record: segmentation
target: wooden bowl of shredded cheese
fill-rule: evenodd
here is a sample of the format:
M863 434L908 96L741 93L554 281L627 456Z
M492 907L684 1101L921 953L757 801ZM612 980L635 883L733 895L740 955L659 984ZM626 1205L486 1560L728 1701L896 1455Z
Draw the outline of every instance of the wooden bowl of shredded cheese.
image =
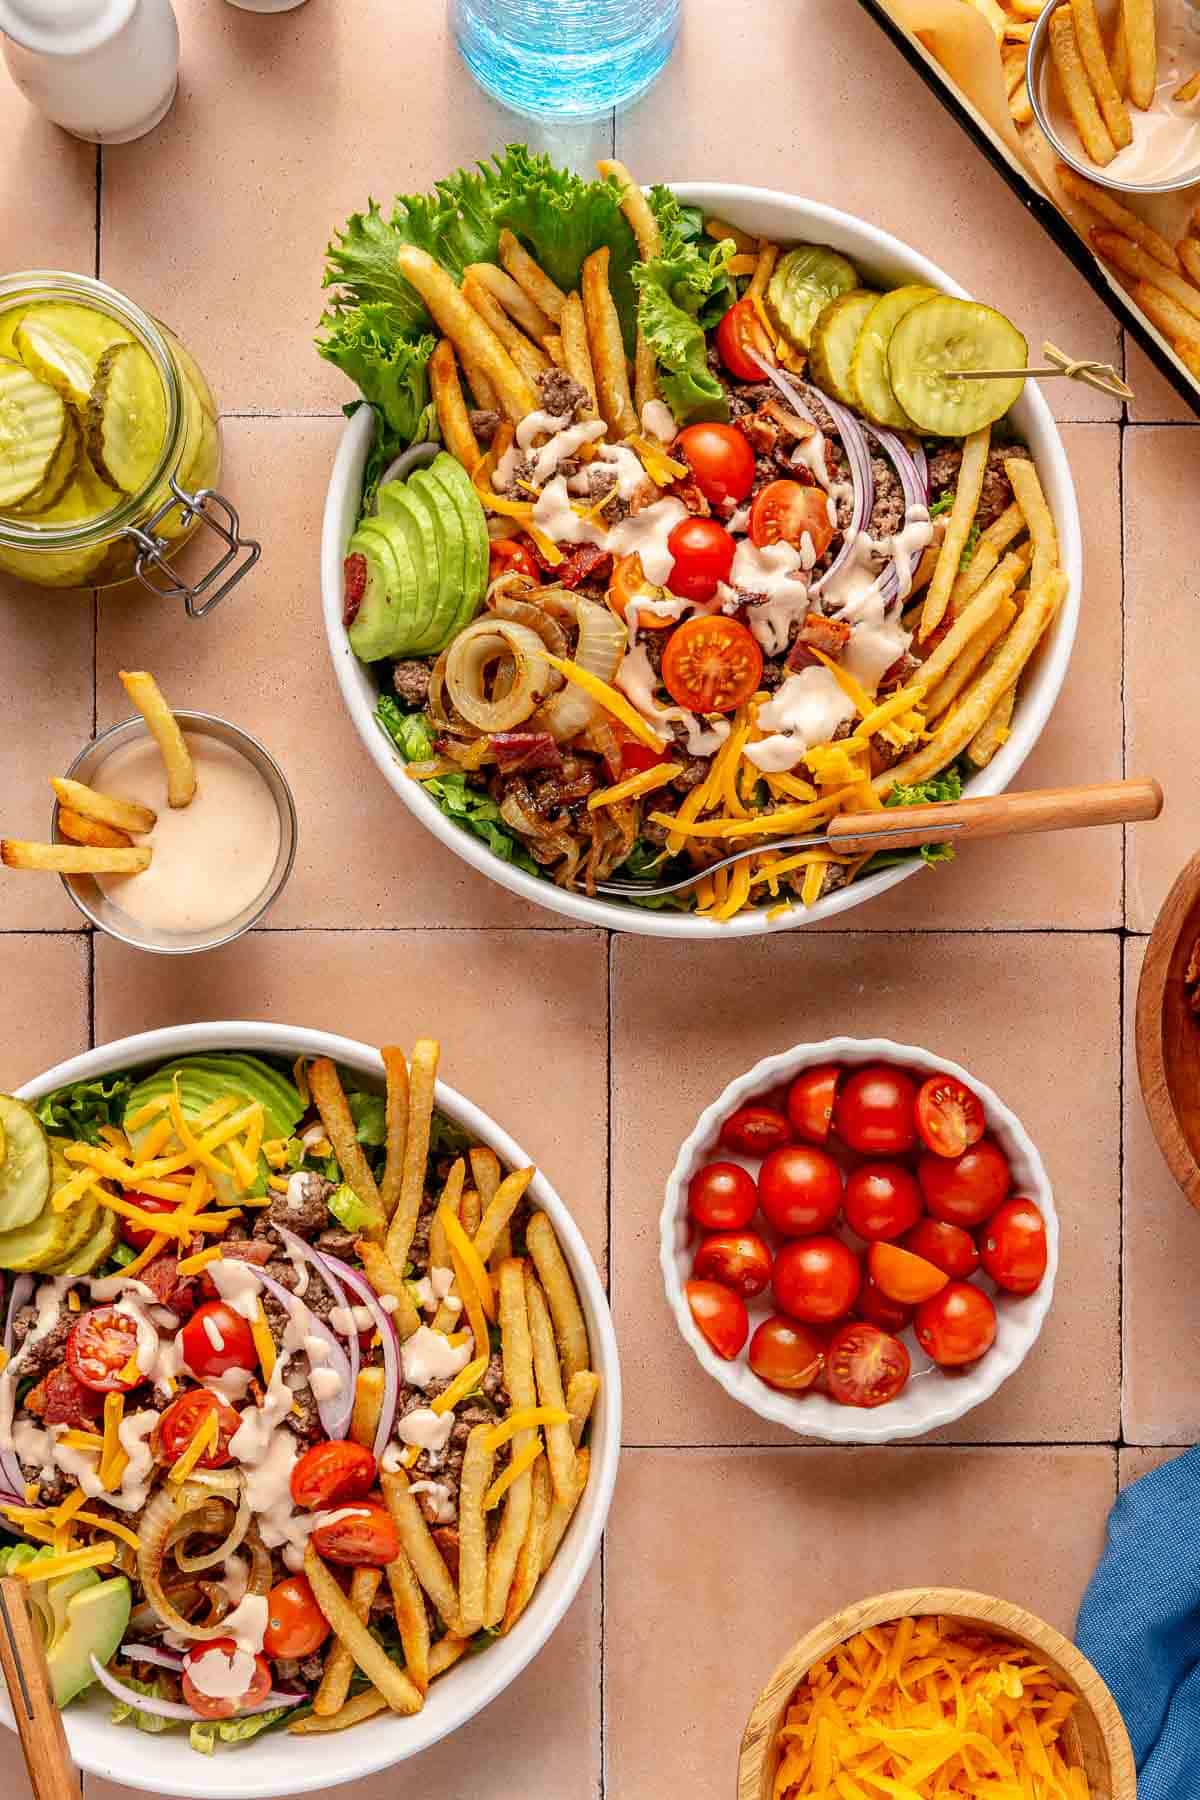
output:
M889 1796L995 1795L1027 1800L1136 1800L1136 1772L1127 1732L1112 1697L1098 1673L1069 1640L1038 1617L1004 1600L964 1590L934 1588L891 1591L854 1604L829 1617L796 1644L775 1670L752 1711L740 1748L738 1800L802 1800L811 1793L884 1800Z

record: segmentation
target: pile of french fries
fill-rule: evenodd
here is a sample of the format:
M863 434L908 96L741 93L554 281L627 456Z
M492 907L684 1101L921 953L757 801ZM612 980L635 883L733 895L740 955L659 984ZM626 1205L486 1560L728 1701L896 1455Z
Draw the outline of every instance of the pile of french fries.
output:
M1023 127L1032 123L1033 113L1026 82L1027 47L1036 21L1047 0L971 0L971 4L984 16L992 27L1000 46L1010 112L1016 125Z
M1200 380L1200 204L1191 213L1188 232L1173 245L1118 201L1112 193L1088 182L1060 163L1057 174L1064 192L1072 199L1089 208L1105 223L1089 230L1090 243L1155 327L1161 332L1190 372Z
M381 1489L401 1542L400 1555L384 1570L357 1568L345 1591L336 1573L309 1545L304 1572L334 1635L311 1713L288 1727L299 1736L341 1730L385 1711L409 1715L422 1709L430 1682L455 1664L480 1629L507 1633L519 1619L562 1540L589 1476L589 1450L579 1446L600 1387L575 1286L550 1219L539 1210L527 1222L524 1256L512 1255L510 1222L536 1171L529 1167L504 1175L492 1150L476 1146L450 1168L429 1233L430 1267L452 1271L454 1280L433 1324L450 1336L463 1315L473 1342L473 1358L431 1407L442 1412L479 1385L491 1358L490 1326L498 1323L504 1379L512 1408L505 1419L471 1429L458 1493L458 1570L453 1572L427 1523L404 1467L381 1473ZM429 1039L417 1041L410 1059L395 1045L382 1049L386 1081L386 1148L383 1172L377 1182L359 1146L356 1127L335 1064L320 1058L307 1069L308 1086L345 1181L383 1223L358 1241L358 1253L373 1288L397 1302L391 1317L402 1340L422 1323L403 1274L422 1207L435 1100L439 1045ZM359 1371L350 1431L355 1441L371 1446L383 1403L384 1371L372 1365ZM390 1658L368 1627L371 1604L386 1578L404 1656L403 1669ZM356 1667L370 1685L348 1698ZM434 1641L426 1597L445 1631Z
M136 874L151 866L153 846L132 841L152 832L157 820L152 808L105 794L70 778L50 777L58 802L57 830L68 843L44 843L0 837L0 864L15 870L50 872L62 875ZM197 784L193 760L182 732L153 675L146 671L120 671L120 679L159 747L166 767L168 803L173 808L186 808L194 798Z

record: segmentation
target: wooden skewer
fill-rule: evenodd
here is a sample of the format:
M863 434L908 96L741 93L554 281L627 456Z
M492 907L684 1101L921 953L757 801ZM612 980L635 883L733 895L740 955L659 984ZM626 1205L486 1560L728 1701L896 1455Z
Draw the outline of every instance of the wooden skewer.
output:
M60 1712L53 1698L43 1645L31 1613L27 1583L14 1577L0 1578L0 1660L35 1800L79 1800L79 1780L70 1759Z
M1134 399L1134 392L1117 373L1111 365L1088 359L1074 359L1047 341L1043 346L1043 353L1051 359L1051 366L1039 368L943 371L950 379L981 380L1018 378L1031 379L1052 379L1062 377L1078 380L1112 397L1127 400Z

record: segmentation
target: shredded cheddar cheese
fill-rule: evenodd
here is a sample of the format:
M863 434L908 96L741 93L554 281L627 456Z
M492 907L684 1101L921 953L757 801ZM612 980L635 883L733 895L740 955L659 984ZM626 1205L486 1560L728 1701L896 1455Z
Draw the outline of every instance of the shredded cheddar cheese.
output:
M124 1393L114 1392L106 1395L104 1405L104 1424L102 1446L97 1474L106 1492L111 1492L117 1487L128 1461L128 1457L120 1442L119 1429L124 1417ZM136 1373L136 1357L132 1361Z
M273 1375L277 1360L276 1348L261 1300L257 1302L256 1316L251 1325L251 1331L265 1382L269 1384Z
M528 1470L543 1452L540 1436L535 1434L532 1440L513 1456L507 1466L491 1485L484 1498L484 1511L492 1510L517 1479Z
M588 810L592 811L636 797L665 785L676 775L681 772L682 764L667 762L641 771L609 787L594 791L588 798Z
M122 1272L126 1278L136 1278L147 1265L167 1246L168 1238L160 1233L156 1233L142 1251L130 1263L125 1266Z
M488 1357L481 1355L467 1364L443 1391L430 1402L430 1410L439 1415L452 1408L478 1385L488 1366Z
M200 1251L179 1261L177 1265L177 1274L182 1277L196 1274L214 1262L223 1258L223 1250L218 1244Z
M24 1563L11 1570L11 1575L24 1580L41 1582L111 1562L116 1554L116 1543L109 1541L102 1541L87 1547L50 1558Z
M207 1450L216 1444L219 1432L219 1423L217 1410L215 1406L206 1411L205 1415L186 1447L171 1467L168 1478L173 1483L180 1484L186 1480Z
M666 749L666 743L647 723L624 696L609 684L570 660L558 657L547 651L543 659L571 682L578 686L628 729L634 737L657 752Z
M444 1201L439 1204L436 1216L445 1232L449 1245L466 1270L479 1298L485 1316L492 1321L496 1315L496 1303L491 1280L484 1262L452 1209Z
M160 1095L149 1100L132 1114L126 1116L125 1121L126 1130L136 1130L167 1111L168 1102L165 1095Z
M539 1406L519 1409L511 1413L491 1430L488 1437L488 1446L493 1452L521 1431L535 1429L543 1425L569 1423L570 1415L562 1408Z

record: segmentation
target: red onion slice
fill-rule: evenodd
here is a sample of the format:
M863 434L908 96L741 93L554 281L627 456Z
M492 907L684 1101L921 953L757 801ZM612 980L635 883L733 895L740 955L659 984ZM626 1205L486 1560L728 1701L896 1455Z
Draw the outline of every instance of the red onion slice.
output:
M385 1379L385 1387L373 1450L377 1463L389 1439L399 1399L401 1380L401 1363L398 1337L393 1321L364 1277L340 1259L322 1253L322 1261L331 1268L332 1273L358 1296L370 1312L381 1342Z
M137 1710L159 1717L192 1723L207 1722L186 1703L169 1701L141 1693L121 1682L93 1653L89 1659L96 1678L113 1697ZM248 1717L280 1707L303 1703L311 1697L307 1692L272 1690L258 1703L240 1709L229 1718ZM121 1647L123 1652L136 1650L136 1660L154 1662L177 1670L182 1667L182 1657L177 1664L164 1662L165 1652L149 1656L142 1646Z
M339 1440L345 1438L352 1412L355 1386L349 1358L330 1326L299 1298L280 1283L260 1270L256 1270L259 1280L288 1311L294 1317L301 1313L306 1332L321 1339L327 1346L329 1365L339 1376L339 1392L329 1397L315 1395L321 1425L329 1438Z
M290 1228L274 1224L273 1229L295 1256L308 1263L325 1284L334 1299L334 1305L349 1313L349 1308L344 1291L333 1274L329 1258L316 1250ZM350 1367L350 1392L354 1391L360 1364L358 1333L352 1329L348 1334L348 1352Z
M904 494L906 511L913 506L926 507L928 501L927 464L924 472L900 437L888 429L867 425L865 429L877 442L896 470ZM888 604L898 596L900 587L894 558L880 585L880 592ZM909 578L902 597L906 597L924 551L918 550L910 555ZM921 463L925 464L924 452L920 451Z
M18 1276L13 1283L9 1297L3 1340L6 1362L11 1357L16 1315L31 1297L36 1284L35 1277L25 1274ZM26 1478L13 1449L0 1450L0 1478L7 1490L0 1497L17 1504L25 1504Z
M157 1646L132 1642L122 1644L119 1654L124 1660L141 1662L163 1667L178 1672L183 1668L183 1657L181 1653Z

